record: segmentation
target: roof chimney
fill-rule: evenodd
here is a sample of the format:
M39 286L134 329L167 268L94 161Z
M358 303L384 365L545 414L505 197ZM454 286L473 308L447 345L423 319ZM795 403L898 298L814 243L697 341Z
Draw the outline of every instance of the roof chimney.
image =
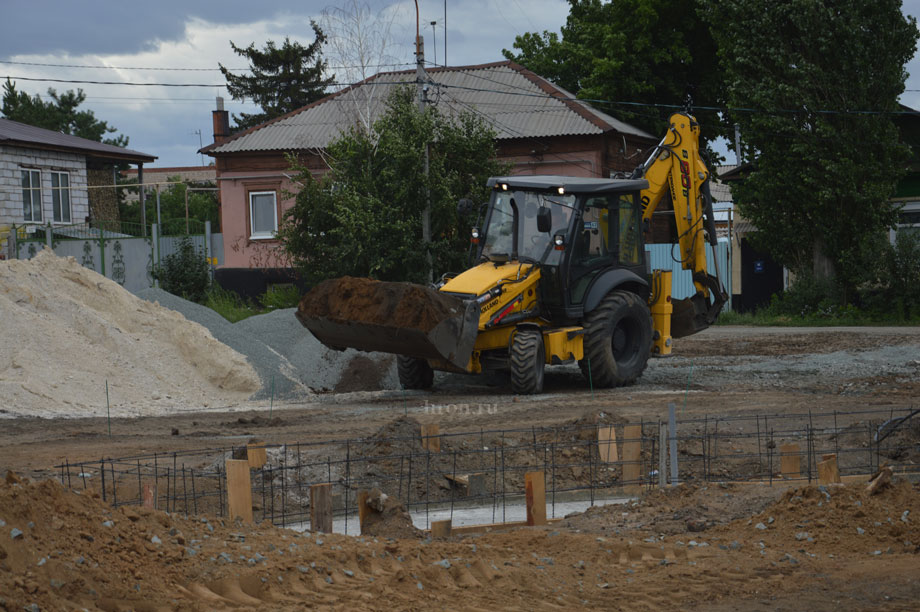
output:
M229 122L229 116L228 111L224 110L224 102L223 98L218 96L216 102L217 109L212 112L213 129L214 143L220 143L227 139L230 135Z

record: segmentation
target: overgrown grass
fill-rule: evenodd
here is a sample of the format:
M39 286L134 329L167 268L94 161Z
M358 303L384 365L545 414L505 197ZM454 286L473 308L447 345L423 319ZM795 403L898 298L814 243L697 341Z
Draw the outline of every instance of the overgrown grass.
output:
M215 284L211 287L206 295L204 305L210 308L222 316L230 322L234 323L259 313L258 309L254 308L252 304L244 301L234 292L226 290Z
M296 307L299 302L300 294L296 286L290 285L272 287L258 298L257 303L241 299L239 295L234 292L226 290L214 284L208 291L204 304L231 322L234 323L252 316L269 312L273 310Z
M824 327L847 326L913 326L920 325L920 317L905 318L893 313L882 313L862 310L850 307L833 314L810 313L799 315L794 315L775 313L769 308L762 309L754 312L740 313L724 309L716 321L716 325L770 326L789 327Z

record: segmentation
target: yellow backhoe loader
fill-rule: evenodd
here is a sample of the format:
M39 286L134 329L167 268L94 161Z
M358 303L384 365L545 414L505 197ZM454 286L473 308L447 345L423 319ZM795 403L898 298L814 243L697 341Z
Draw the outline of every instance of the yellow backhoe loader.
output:
M432 287L348 278L325 281L303 296L296 316L322 343L333 348L397 353L400 383L406 388L423 389L432 386L434 370L474 373L497 369L510 371L512 391L525 394L542 392L545 365L578 362L584 375L598 388L632 384L645 370L649 357L670 355L673 339L699 332L714 322L727 298L717 268L714 276L707 271L706 248L717 244L708 182L710 174L699 154L699 125L688 112L673 114L668 131L647 159L630 177L609 179L556 176L507 176L488 179L492 192L481 228L473 228L471 235L477 265ZM644 246L656 210L674 209L668 220L676 239L673 256L692 273L696 294L684 300L671 300L671 271L650 270Z

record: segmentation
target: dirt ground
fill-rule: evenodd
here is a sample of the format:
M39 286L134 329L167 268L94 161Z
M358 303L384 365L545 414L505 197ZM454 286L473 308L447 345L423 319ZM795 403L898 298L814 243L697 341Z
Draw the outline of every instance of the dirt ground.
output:
M76 496L51 481L57 463L227 445L255 436L269 443L369 436L402 415L440 424L441 432L553 425L605 410L620 422L661 418L673 401L681 416L779 414L915 407L920 397L920 328L817 329L717 327L677 342L672 358L654 360L636 386L612 390L589 390L575 367L548 368L545 395L529 398L513 396L504 377L439 376L433 392L364 392L318 395L302 403L243 402L209 413L187 404L177 416L111 420L111 437L106 419L4 419L0 407L0 470L13 470L26 480L0 486L0 609L81 609L126 610L361 608L567 609L586 606L605 609L772 610L914 610L920 597L917 567L920 548L920 490L911 482L899 482L873 497L862 482L840 487L769 488L752 485L695 484L648 495L628 506L598 507L545 528L460 537L447 541L364 539L336 535L304 536L269 526L236 525L212 516L195 517L111 507L88 493Z

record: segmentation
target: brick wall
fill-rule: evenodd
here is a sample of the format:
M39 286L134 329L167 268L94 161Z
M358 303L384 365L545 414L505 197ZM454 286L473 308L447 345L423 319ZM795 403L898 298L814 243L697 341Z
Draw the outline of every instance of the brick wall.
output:
M89 211L89 201L86 188L87 180L85 157L77 154L6 146L0 146L0 225L23 224L23 203L20 170L25 169L41 170L42 200L42 211L43 223L53 220L52 209L51 171L68 172L70 185L71 218L73 223L83 222Z
M89 210L94 221L116 221L120 220L117 191L113 186L113 173L110 167L102 169L89 169L87 173L90 186L97 187L89 190ZM80 221L84 221L81 216Z

